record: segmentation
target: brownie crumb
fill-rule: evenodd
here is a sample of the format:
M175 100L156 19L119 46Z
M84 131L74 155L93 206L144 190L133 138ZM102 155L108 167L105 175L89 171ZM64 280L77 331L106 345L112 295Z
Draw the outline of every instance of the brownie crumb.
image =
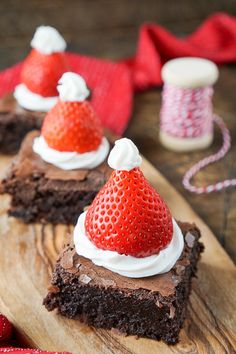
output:
M85 274L81 274L79 277L79 281L80 281L84 284L89 284L92 279L88 276Z
M189 232L187 232L185 236L186 244L187 242L188 247L192 248L194 245L195 239L194 235Z
M174 318L175 314L176 310L175 312L175 308L172 304L170 307L169 318L172 319Z

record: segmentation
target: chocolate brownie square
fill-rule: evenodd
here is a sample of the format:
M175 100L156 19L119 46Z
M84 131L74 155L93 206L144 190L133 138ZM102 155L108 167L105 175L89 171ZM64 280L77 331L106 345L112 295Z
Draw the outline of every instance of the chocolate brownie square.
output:
M59 313L67 317L81 319L91 326L117 330L126 334L130 334L164 341L169 344L173 344L178 341L179 333L185 319L187 304L191 288L191 280L196 275L197 265L203 246L199 241L200 233L199 229L193 224L178 222L184 236L184 248L181 256L172 269L167 273L139 279L127 278L95 265L88 259L78 256L71 238L56 263L49 292L44 300L44 304L49 311L58 309Z
M11 195L11 204L8 215L20 218L26 223L35 222L45 222L70 224L74 224L77 220L78 215L83 211L85 207L91 203L98 192L107 180L111 172L111 170L105 162L99 166L91 170L85 169L65 171L45 162L32 149L33 139L40 134L38 130L29 133L24 140L18 154L14 159L5 177L1 182L0 189L0 193L7 193Z
M10 94L0 99L0 152L8 154L12 154L16 153L19 149L22 141L27 133L32 130L40 129L46 112L36 112L27 110L23 108L19 105L15 99L12 94Z

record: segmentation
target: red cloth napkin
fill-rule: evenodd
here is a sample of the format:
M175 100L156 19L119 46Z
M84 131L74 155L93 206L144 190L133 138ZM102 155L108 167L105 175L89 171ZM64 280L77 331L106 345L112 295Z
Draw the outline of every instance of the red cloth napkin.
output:
M88 85L92 90L92 103L97 113L100 117L104 126L110 129L116 134L121 135L126 127L129 118L131 114L133 95L133 89L130 71L124 63L115 63L90 57L83 56L71 53L67 53L68 61L71 67L72 71L79 73L84 77ZM14 88L20 81L20 74L22 63L20 63L10 68L5 70L0 73L0 97L6 93L12 92Z
M160 26L153 24L146 24L141 27L138 42L136 54L134 58L116 63L71 53L67 54L73 70L83 75L87 81L88 85L93 89L92 103L100 116L105 126L112 130L117 134L122 134L127 126L132 110L133 91L146 89L149 87L161 84L161 78L160 73L163 63L172 58L184 56L194 56L207 58L219 64L236 62L236 18L223 13L219 13L209 17L193 34L183 39L177 38ZM19 80L20 69L22 64L20 63L0 73L0 96L12 91ZM0 348L0 352L16 353L24 351L23 349ZM37 350L27 350L27 353L41 353Z
M131 116L132 110L133 95L134 91L147 89L152 86L156 86L161 84L161 67L168 59L184 56L194 56L208 58L219 64L236 62L236 17L231 16L223 13L218 13L211 16L191 35L183 39L178 38L173 35L162 27L155 24L146 24L142 26L140 30L136 54L134 58L115 63L107 61L72 53L67 54L73 70L83 75L87 81L89 86L93 89L92 103L95 109L101 118L104 125L120 136L124 131ZM16 65L0 73L0 96L13 90L19 79L21 64Z
M208 17L198 29L190 35L182 39L176 37L162 27L154 24L146 24L142 26L140 30L136 54L134 58L127 62L133 74L134 89L138 90L142 90L152 86L160 85L162 82L160 73L163 64L167 61L174 58L186 56L201 57L209 59L219 64L236 62L236 17L223 13L217 13Z
M161 84L161 78L160 74L163 63L172 58L184 56L194 56L207 58L219 64L236 62L236 18L232 16L222 13L218 13L209 17L193 34L182 39L177 38L162 27L155 24L146 24L142 26L140 30L136 54L133 58L115 63L90 57L83 56L76 54L68 53L68 58L71 63L73 70L83 75L93 90L92 104L100 116L104 125L112 130L115 134L122 134L126 128L132 112L133 95L134 91L147 89L152 86L156 86ZM15 85L19 82L19 76L21 64L18 64L0 73L0 96L13 90Z

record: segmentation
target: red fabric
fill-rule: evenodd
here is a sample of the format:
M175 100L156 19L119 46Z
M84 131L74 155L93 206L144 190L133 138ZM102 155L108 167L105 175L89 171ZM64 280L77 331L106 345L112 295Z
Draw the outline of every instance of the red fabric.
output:
M5 348L0 348L0 353L4 353L17 354L21 353L22 354L70 354L72 353L66 352L53 352L43 351L36 349L31 349L19 348L7 347L3 347Z
M169 32L160 26L153 24L146 24L142 26L140 30L136 54L134 58L116 63L71 53L67 54L73 70L83 75L93 90L92 104L100 116L104 125L112 130L115 134L122 134L127 126L132 110L133 95L134 91L147 89L152 86L156 86L161 84L161 66L168 60L176 57L189 56L194 56L207 58L219 64L236 62L236 17L231 16L223 13L218 13L211 16L191 35L182 39L177 38ZM19 78L21 63L0 73L0 96L13 90L15 85L19 82Z
M231 16L223 13L217 13L212 15L192 34L182 39L176 37L162 27L154 24L146 24L141 27L139 37L136 55L128 64L133 73L133 80L135 89L140 90L155 85L160 85L162 82L160 73L162 65L167 61L173 58L186 56L201 57L209 59L218 64L231 63L236 61L236 17Z
M92 103L96 111L101 118L104 126L110 129L115 133L119 135L122 134L128 122L128 120L131 114L133 95L133 90L130 72L126 65L122 63L114 63L107 61L71 53L67 53L69 63L70 63L72 71L78 72L85 78L88 85L92 90ZM20 81L20 74L22 63L20 63L10 68L5 70L0 73L0 98L4 93L12 92L14 88Z

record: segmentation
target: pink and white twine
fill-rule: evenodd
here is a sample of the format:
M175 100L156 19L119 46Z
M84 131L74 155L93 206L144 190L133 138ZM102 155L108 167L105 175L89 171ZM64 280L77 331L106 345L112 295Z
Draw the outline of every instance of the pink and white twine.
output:
M185 189L193 193L201 194L215 192L229 187L236 186L236 179L228 179L209 185L201 187L197 187L191 184L191 179L201 170L205 167L223 158L227 153L231 146L231 140L230 133L222 118L213 114L212 100L213 92L213 88L210 86L194 89L177 87L171 85L165 84L163 89L162 98L162 106L160 114L161 122L161 130L166 133L174 137L183 138L195 138L204 136L212 133L214 122L220 129L222 134L223 142L222 146L218 152L207 157L199 161L186 172L182 182Z

